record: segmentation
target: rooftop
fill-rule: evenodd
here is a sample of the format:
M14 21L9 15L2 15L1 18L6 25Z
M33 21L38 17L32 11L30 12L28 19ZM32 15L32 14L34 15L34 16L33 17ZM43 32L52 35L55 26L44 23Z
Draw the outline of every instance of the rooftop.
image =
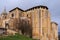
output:
M29 11L35 8L41 8L39 7L48 9L48 7L46 6L40 5L38 6L37 6L30 8L26 10L22 10L21 8L17 7L9 11L10 12L11 12L16 9L18 9L22 11Z
M59 25L55 22L51 22L52 23L56 23L54 24Z

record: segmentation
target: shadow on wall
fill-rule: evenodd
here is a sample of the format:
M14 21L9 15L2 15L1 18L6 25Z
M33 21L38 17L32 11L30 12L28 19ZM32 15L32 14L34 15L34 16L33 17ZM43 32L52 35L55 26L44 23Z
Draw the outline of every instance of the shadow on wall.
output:
M20 29L22 34L24 35L32 38L32 28L30 24L29 25L29 21L25 20L21 20L20 24L21 22L19 29Z

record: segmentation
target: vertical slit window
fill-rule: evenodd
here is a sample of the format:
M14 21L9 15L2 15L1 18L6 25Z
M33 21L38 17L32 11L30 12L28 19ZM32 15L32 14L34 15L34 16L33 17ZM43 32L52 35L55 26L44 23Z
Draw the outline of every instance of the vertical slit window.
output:
M12 17L14 17L14 14L11 14Z

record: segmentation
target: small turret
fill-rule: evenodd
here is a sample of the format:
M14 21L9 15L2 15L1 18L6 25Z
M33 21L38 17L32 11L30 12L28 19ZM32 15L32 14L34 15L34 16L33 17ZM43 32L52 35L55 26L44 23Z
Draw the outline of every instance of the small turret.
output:
M6 19L7 18L7 14L6 9L5 7L1 15L2 19Z
M1 15L7 15L6 9L5 7Z

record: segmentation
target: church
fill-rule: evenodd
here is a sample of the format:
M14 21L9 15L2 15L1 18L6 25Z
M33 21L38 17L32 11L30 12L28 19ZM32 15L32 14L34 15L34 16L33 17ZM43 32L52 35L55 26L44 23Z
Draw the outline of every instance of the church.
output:
M49 10L47 6L46 6L41 5L37 6L30 8L26 10L22 10L22 9L18 7L14 8L7 13L5 8L3 11L0 15L0 31L1 29L0 34L12 35L15 35L15 33L20 33L18 34L24 35L28 37L30 37L34 39L41 40L58 40L58 24L55 22L51 22L51 18ZM1 33L1 31L2 31L2 32Z

